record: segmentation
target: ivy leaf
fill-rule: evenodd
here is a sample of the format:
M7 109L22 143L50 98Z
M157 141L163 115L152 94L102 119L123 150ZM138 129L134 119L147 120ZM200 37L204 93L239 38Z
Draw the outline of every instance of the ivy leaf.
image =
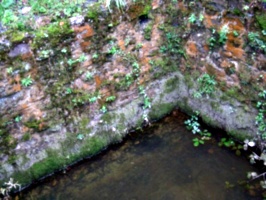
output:
M84 139L84 135L80 133L80 134L77 135L77 139L79 140L83 140Z

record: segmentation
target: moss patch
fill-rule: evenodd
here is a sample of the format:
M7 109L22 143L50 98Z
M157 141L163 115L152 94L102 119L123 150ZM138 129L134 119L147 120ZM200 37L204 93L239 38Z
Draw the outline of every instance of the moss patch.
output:
M94 136L96 137L89 138L84 141L85 144L84 145L81 149L81 154L80 152L81 157L86 158L84 157L89 157L98 153L105 147L106 147L108 143L106 139L107 138L96 136L98 137Z
M163 103L159 104L152 106L151 111L149 114L149 119L153 120L157 120L170 113L175 107L175 105L170 103Z
M45 159L39 162L34 164L31 168L31 172L32 176L34 179L38 179L44 176L52 173L61 168L67 164L67 159L61 156L54 150L49 150L51 151L47 151L47 153L48 157Z
M260 26L263 30L266 30L266 13L261 13L263 14L258 14L257 13L256 18Z
M60 20L60 21L52 23L37 30L36 34L35 32L35 37L33 41L32 47L35 48L46 46L46 43L48 43L52 46L50 47L57 47L60 42L67 38L67 37L73 33L73 31L70 26L70 24L68 20Z
M172 78L166 81L165 86L165 92L168 93L172 92L173 91L178 87L179 81L178 77L173 77L175 78Z

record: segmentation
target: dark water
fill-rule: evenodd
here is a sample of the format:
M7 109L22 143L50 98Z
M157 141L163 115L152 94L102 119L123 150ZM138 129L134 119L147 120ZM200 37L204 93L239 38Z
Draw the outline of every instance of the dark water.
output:
M17 196L17 199L64 200L157 200L233 200L261 199L257 197L251 197L241 184L237 183L246 179L246 172L254 170L244 158L236 156L228 150L219 148L214 140L208 142L204 145L197 148L193 147L192 142L193 135L184 128L183 121L183 116L178 114L178 117L168 117L158 124L143 133L133 137L120 146L109 150L100 156L75 167L64 175L55 176L26 192ZM226 181L234 185L232 188L226 188Z

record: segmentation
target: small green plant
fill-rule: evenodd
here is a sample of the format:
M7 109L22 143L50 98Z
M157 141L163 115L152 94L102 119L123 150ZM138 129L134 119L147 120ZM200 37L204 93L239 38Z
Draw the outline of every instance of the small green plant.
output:
M100 110L102 113L106 113L107 111L107 109L105 105L103 105Z
M196 98L200 98L204 95L206 95L204 94L208 95L212 94L215 90L215 87L217 83L216 82L214 78L215 77L209 76L211 75L204 73L206 74L202 75L200 78L199 77L197 81L199 84L199 88L198 92L196 92L192 95Z
M68 94L72 94L72 92L73 92L71 88L66 88L66 93Z
M198 123L198 118L199 112L196 111L194 115L192 115L190 119L186 120L184 123L186 125L187 129L191 131L193 134L197 134L201 137L197 137L193 138L193 146L197 147L201 144L204 144L206 140L210 140L211 136L211 133L206 130L201 131L199 121Z
M95 103L99 98L100 100L100 96L94 96L90 98L89 99L90 104L91 103Z
M100 56L96 53L95 52L92 56L93 59L98 59L99 57Z
M191 141L193 141L193 145L194 147L198 147L200 144L204 144L204 140L203 140L200 138L195 138Z
M167 32L169 33L166 33L166 39L165 44L161 46L159 51L162 53L169 53L174 55L176 54L183 55L184 57L186 56L181 44L181 38L176 34L171 32Z
M201 23L204 19L204 16L201 12L199 16L199 20Z
M137 78L139 76L140 68L140 67L137 61L135 61L135 63L134 61L132 65L133 69L133 73Z
M151 22L145 27L144 32L144 37L146 40L150 40L151 38L152 33L153 23Z
M83 140L85 136L83 134L79 133L76 138L79 140Z
M70 59L66 62L70 65L68 66L71 66L78 63L84 62L86 59L86 58L85 54L82 54L78 59L72 60L74 59Z
M8 74L12 74L13 72L13 68L11 67L9 67L6 69L7 73Z
M106 98L106 102L111 102L115 101L116 97L114 96L110 96Z
M230 148L228 147L232 147L236 145L234 141L230 138L222 138L218 144L220 147L224 146Z
M31 138L31 134L29 133L25 133L22 137L22 141L29 141Z
M217 39L216 41L216 38L213 36L208 39L208 44L211 50L212 49L215 47Z
M195 23L197 19L195 14L193 12L189 17L188 19L189 23Z
M28 77L24 78L21 80L21 84L26 87L30 86L33 82L30 76L30 74Z
M109 48L107 53L110 54L114 55L120 53L120 49L115 45L113 41L110 42L111 47Z
M45 59L50 57L50 55L54 53L53 52L52 50L43 50L39 52L39 55L41 59Z
M225 44L225 43L227 40L227 34L229 33L229 29L228 24L224 24L226 25L223 25L219 33L219 40L218 40L220 44Z
M93 78L93 74L90 72L86 72L85 77L87 81L91 80Z
M192 115L190 119L187 120L183 123L186 125L187 129L191 131L193 134L200 133L200 131L201 131L199 127L200 127L200 125L198 121L198 114L200 113L196 112L195 111L195 115Z
M143 109L146 109L151 107L151 105L150 98L147 96L144 97L144 102Z
M238 37L239 35L239 34L235 29L233 32L234 37Z
M22 116L16 116L14 120L14 121L18 123L19 122L22 120Z
M193 13L189 16L188 21L189 23L193 24L197 24L199 26L201 25L201 21L202 23L204 19L204 15L201 13L200 12L198 19L194 13Z
M255 119L255 124L256 124L258 128L258 132L257 133L261 138L262 140L266 140L266 90L264 90L258 94L260 101L258 101L256 106L258 110L258 113Z
M143 46L143 44L142 43L138 43L136 46L136 50L138 50L142 48Z
M251 32L248 34L249 44L250 46L257 50L261 50L265 52L266 52L266 43L264 43L264 41L260 39L260 37L258 33L256 32Z
M142 107L144 110L151 107L151 104L150 99L147 95L143 86L139 86L139 94L142 95L143 95L144 99L143 106Z

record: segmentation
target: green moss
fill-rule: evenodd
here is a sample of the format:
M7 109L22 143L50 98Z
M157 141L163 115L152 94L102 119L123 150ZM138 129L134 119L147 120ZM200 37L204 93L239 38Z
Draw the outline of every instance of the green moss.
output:
M16 156L18 155L12 154L8 156L8 163L11 164L15 164L18 157Z
M256 17L257 20L260 26L263 30L266 30L266 13L259 13L261 14L257 14Z
M30 170L25 170L27 171L19 171L15 172L12 176L16 182L17 182L23 186L29 185L31 182L32 184L33 178Z
M8 34L10 38L10 41L13 43L17 43L23 41L23 40L25 37L25 32L13 31L12 32Z
M175 78L172 78L166 81L165 86L165 92L168 93L172 92L178 87L179 81L178 77L173 77Z
M60 156L56 150L48 150L47 153L48 157L37 163L33 164L33 165L31 168L31 172L32 176L34 179L38 179L44 176L52 173L66 165L66 158Z
M69 37L73 32L73 31L70 26L70 24L68 20L61 20L57 22L54 22L46 26L42 27L35 32L35 37L33 41L32 47L35 48L46 46L47 46L47 42L52 47L57 47L60 42L61 41L62 41Z
M24 123L25 126L29 128L31 128L37 131L39 130L39 126L41 122L40 120L32 119L34 120L29 120L29 121Z
M30 140L31 136L31 134L29 133L25 133L22 137L22 141L26 141Z
M176 63L171 61L169 58L160 59L162 58L155 60L153 64L152 65L151 71L153 78L157 79L172 72L174 72L178 70L178 67Z
M87 138L84 142L84 144L81 149L80 155L82 156L80 157L86 158L84 157L89 157L98 153L105 147L106 147L108 143L106 139L106 138L98 136L94 136L94 137Z
M212 118L207 115L201 114L200 116L205 123L213 127L219 127L217 122L214 121L213 118Z
M189 101L188 97L184 97L184 98L178 100L177 103L178 107L184 112L189 114L192 115L194 114L194 110L192 110L192 109L188 104L188 99Z
M101 3L95 3L93 6L89 7L89 9L86 16L90 19L96 21L98 21L100 13L101 13L101 8L100 10Z
M152 8L152 6L151 5L147 3L144 7L144 8L141 15L148 15Z
M193 88L194 84L193 79L192 81L191 74L188 72L186 72L184 76L186 85L189 87L187 88Z
M144 31L144 37L146 40L150 40L151 38L151 36L153 24L151 21L145 28Z
M82 116L79 122L79 126L78 124L79 128L78 126L80 132L88 134L88 132L89 134L91 130L90 129L89 127L88 129L88 125L90 121L90 120L87 116L83 116L83 118Z
M110 124L114 118L115 117L111 114L107 112L108 113L103 114L101 118L102 120L108 124Z
M66 155L68 151L73 148L77 141L76 135L72 133L68 132L66 134L66 138L62 143L61 141L62 152L66 153Z
M247 132L239 130L230 130L226 133L234 138L239 139L237 140L244 141L246 139L253 139Z
M170 113L175 107L175 105L170 103L159 103L159 104L152 106L151 110L149 114L149 119L153 120L157 120Z
M219 111L220 109L220 103L212 101L211 100L210 104L213 110L215 111Z
M235 7L232 11L233 14L237 16L244 16L244 14L240 9L236 8Z
M238 93L238 88L234 87L233 87L229 88L229 89L225 91L225 94L231 97L237 98L236 97L238 96L239 92Z

